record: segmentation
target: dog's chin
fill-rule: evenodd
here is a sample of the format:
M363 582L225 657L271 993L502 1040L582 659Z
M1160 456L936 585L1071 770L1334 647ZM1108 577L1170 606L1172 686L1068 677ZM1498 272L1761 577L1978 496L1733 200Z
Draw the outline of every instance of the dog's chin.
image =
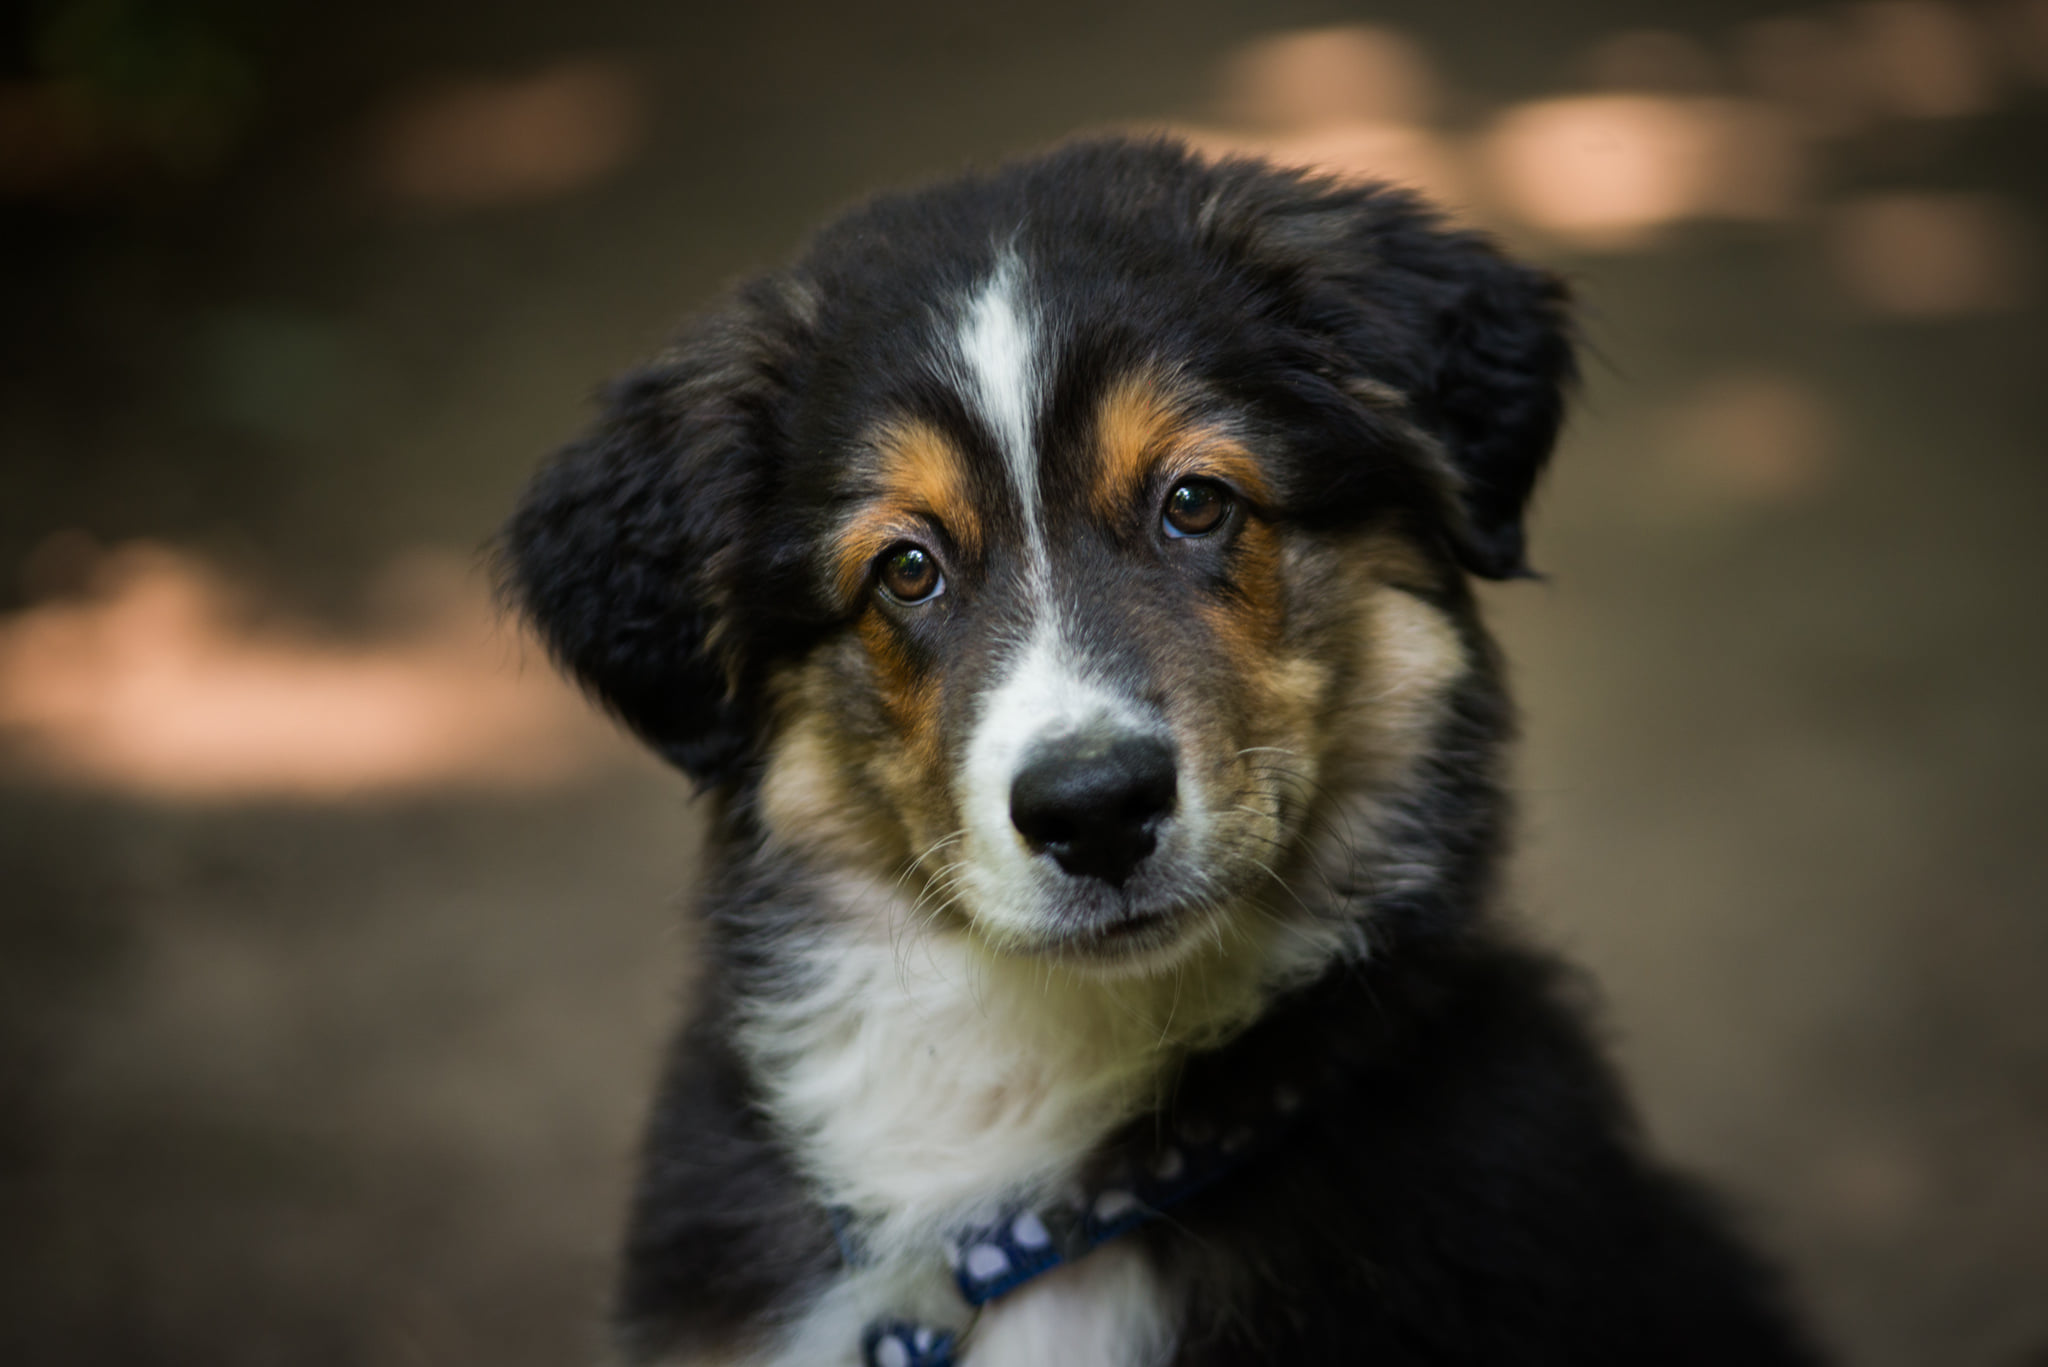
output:
M1170 971L1187 959L1202 943L1214 941L1216 912L1212 906L1151 899L1134 903L1118 897L1113 905L1103 905L1108 899L1090 899L1050 910L1030 934L1005 936L1002 949L1006 954L1052 960L1084 976L1112 979L1143 977Z

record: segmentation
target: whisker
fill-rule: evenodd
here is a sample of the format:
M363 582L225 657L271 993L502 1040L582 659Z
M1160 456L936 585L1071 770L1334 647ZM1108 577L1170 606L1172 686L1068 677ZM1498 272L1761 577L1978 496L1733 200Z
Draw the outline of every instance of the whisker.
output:
M965 837L969 829L963 826L937 840L914 859L909 862L897 877L894 886L899 887L933 854Z

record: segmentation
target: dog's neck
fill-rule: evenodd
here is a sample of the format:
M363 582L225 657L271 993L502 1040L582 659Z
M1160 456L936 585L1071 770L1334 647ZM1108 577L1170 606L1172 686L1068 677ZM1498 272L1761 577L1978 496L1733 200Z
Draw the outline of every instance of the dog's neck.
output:
M1165 973L1129 978L1086 976L1054 963L993 955L965 936L917 926L913 899L886 886L845 877L824 887L829 911L778 950L778 981L742 1002L740 1038L771 1117L824 1201L859 1213L880 1256L924 1247L992 1203L1027 1201L1073 1179L1120 1125L1153 1108L1189 1050L1218 1043L1252 1020L1275 990L1312 974L1340 950L1338 936L1316 937L1292 928L1235 931Z

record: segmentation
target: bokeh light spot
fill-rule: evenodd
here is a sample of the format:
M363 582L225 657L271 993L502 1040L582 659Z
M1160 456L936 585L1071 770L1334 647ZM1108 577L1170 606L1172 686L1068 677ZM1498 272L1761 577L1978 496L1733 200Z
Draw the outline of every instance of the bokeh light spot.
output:
M525 77L498 80L448 79L399 96L380 120L374 138L374 178L379 188L394 200L428 207L459 208L550 198L590 186L622 166L638 148L644 132L644 102L639 80L629 67L614 61L572 58Z
M1812 388L1789 376L1768 372L1737 372L1714 377L1676 406L1669 416L1666 448L1688 488L1722 502L1765 504L1794 502L1821 490L1836 470L1839 450L1839 425L1830 406Z
M341 641L259 616L253 595L192 556L154 545L132 545L111 553L97 566L85 596L42 603L0 620L0 742L49 778L161 798L225 800L261 796L328 799L437 787L535 787L571 779L625 750L536 656L522 669L518 636L495 626L487 593L469 572L434 555L402 560L386 578L385 596L409 604L404 626L371 640ZM73 574L80 544L74 536L41 558Z
M1956 118L1980 113L1991 107L1994 91L1988 51L1971 18L1954 6L1931 0L1872 0L1850 11L1853 36L1872 98L1883 112L1907 118Z
M1931 319L2006 311L2020 306L2030 297L2033 272L2028 243L2015 211L2003 200L1987 194L1945 193L1900 193L1862 197L1839 207L1833 220L1832 247L1839 274L1852 300L1874 314L1909 319Z
M1235 122L1293 130L1331 124L1404 124L1428 121L1439 102L1436 76L1417 42L1401 33L1381 27L1349 26L1278 34L1247 45L1227 61L1224 74L1224 112Z
M1613 249L1645 245L1656 228L1701 216L1766 221L1785 217L1796 209L1804 177L1804 159L1791 127L1774 108L1754 100L1607 93L1549 100L1516 106L1504 115L1486 142L1485 162L1502 209L1525 223L1582 247Z

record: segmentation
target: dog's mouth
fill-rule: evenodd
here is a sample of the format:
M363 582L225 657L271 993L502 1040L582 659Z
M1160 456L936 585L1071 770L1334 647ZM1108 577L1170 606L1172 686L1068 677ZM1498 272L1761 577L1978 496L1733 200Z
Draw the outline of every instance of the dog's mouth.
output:
M1156 939L1166 933L1175 916L1165 910L1139 913L1108 925L1086 929L1075 936L1074 941L1078 946L1111 948Z
M1191 932L1198 915L1191 909L1160 907L1128 911L1114 918L1060 927L1047 933L1037 946L1038 952L1079 967L1118 970L1141 970L1150 963L1171 961L1193 937Z

